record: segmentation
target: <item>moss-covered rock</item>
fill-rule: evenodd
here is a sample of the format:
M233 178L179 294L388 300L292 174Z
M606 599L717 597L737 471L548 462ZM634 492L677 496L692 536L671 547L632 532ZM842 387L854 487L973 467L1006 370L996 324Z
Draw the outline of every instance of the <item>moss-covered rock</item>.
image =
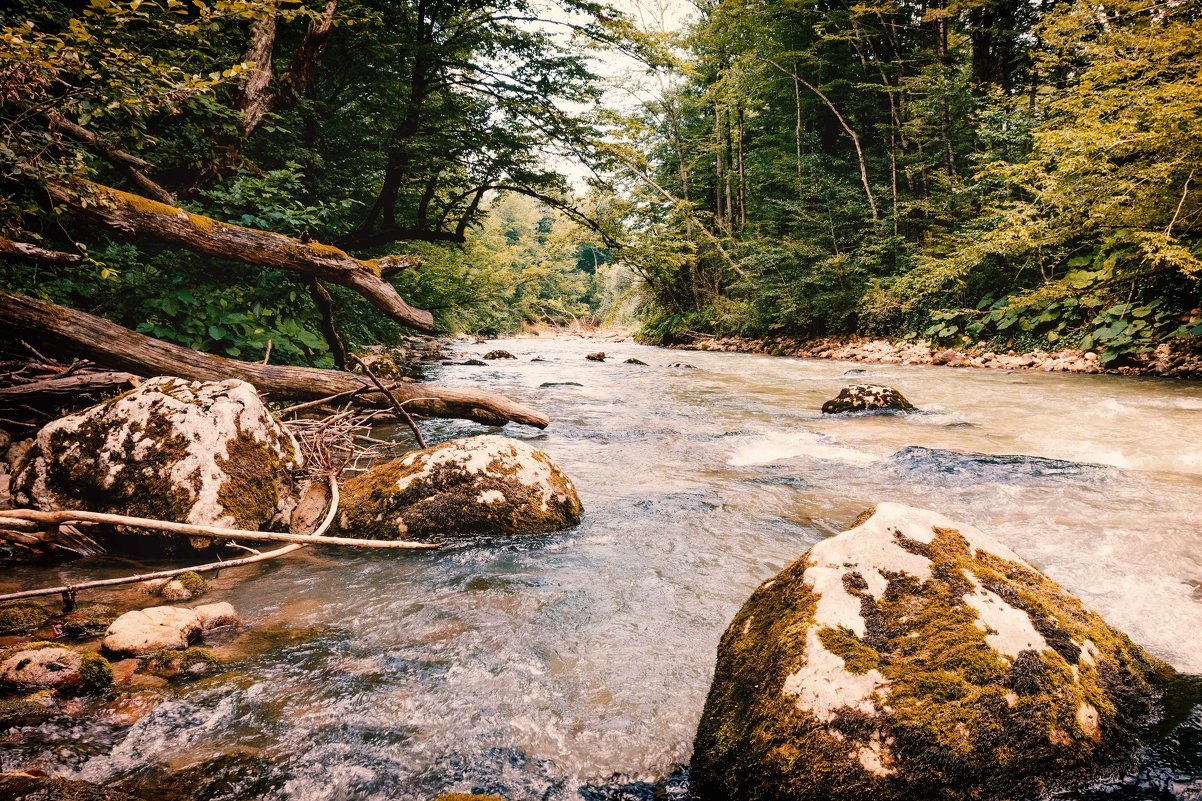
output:
M379 465L348 481L342 491L338 525L342 535L361 538L434 540L453 536L538 534L566 528L579 523L582 506L572 482L545 454L520 441L494 434L455 440Z
M1173 672L1004 546L974 529L930 512L885 503L845 533L815 545L808 554L759 587L732 622L720 643L715 675L698 730L691 773L693 790L703 799L945 800L1032 797L1088 778L1095 770L1131 754L1142 729L1159 715L1161 692Z
M191 647L181 651L173 650L163 650L150 655L146 660L146 670L152 674L168 678L184 673L195 674L204 672L210 668L220 664L220 660L208 649L197 647Z
M170 601L184 601L199 597L207 590L207 583L197 572L188 571L159 585L154 593Z
M106 659L93 652L78 652L48 642L40 642L8 650L0 656L0 686L66 689L84 692L97 692L112 685L112 670Z
M118 612L115 607L105 604L86 604L63 617L59 623L62 632L68 636L79 639L94 637L104 634L108 627L118 616Z
M488 360L511 360L516 358L513 354L505 350L497 349L484 354L483 359Z
M831 414L864 411L887 411L906 412L915 411L915 407L896 389L888 386L867 384L854 384L843 388L837 397L824 403L821 412Z
M24 633L33 631L44 625L54 614L51 610L37 602L25 600L16 600L0 604L0 634Z
M77 414L57 420L40 429L34 446L14 476L13 491L17 504L45 509L83 509L176 521L253 529L270 521L286 521L293 501L291 476L301 460L296 442L269 414L252 385L241 381L191 382L162 376L145 382L137 389ZM209 546L209 540L201 537L190 544L197 549Z

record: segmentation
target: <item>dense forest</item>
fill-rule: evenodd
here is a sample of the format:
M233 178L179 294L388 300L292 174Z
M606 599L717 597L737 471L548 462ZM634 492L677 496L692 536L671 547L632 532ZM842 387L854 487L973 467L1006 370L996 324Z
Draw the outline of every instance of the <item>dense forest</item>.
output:
M329 363L323 302L353 343L390 340L400 329L345 287L316 285L312 275L289 279L237 255L207 252L124 226L104 212L110 187L209 218L374 257L404 254L384 273L404 298L434 313L441 331L504 332L532 322L607 321L635 306L647 340L669 341L691 333L794 336L863 333L939 341L1080 346L1114 363L1166 341L1200 335L1202 223L1202 7L1191 0L1119 0L1105 4L987 0L869 3L701 2L683 32L639 24L656 14L630 13L588 0L390 3L382 0L161 2L17 3L2 13L3 193L4 287L97 313L146 333L221 355L256 359L272 341L278 360ZM613 102L613 80L598 67L616 59L630 66L638 107ZM587 186L562 174L569 161L588 171Z

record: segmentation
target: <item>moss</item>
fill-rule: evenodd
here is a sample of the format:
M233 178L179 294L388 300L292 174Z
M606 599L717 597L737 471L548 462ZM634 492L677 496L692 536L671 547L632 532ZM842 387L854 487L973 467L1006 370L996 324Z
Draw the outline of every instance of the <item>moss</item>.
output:
M193 571L188 571L175 577L175 580L180 582L192 597L197 597L203 594L207 589L207 584L203 578L197 573Z
M846 669L855 674L864 674L879 667L880 660L877 651L861 642L852 631L844 627L834 628L827 626L818 630L818 637L826 649L844 660Z
M94 652L82 652L79 671L81 679L80 689L86 692L99 692L111 687L113 680L113 671L110 662L99 654Z
M105 604L89 604L78 608L73 612L63 617L59 624L64 634L76 638L82 638L98 636L104 633L108 627L119 615L118 609Z
M54 648L63 647L59 644L46 641L37 641L12 647L0 652L0 662L3 662L15 654L28 651L34 651L49 648Z
M219 488L217 498L224 511L233 517L236 527L253 529L275 516L279 495L278 477L283 466L282 461L273 448L239 429L237 435L226 443L226 458L216 457L217 466L228 475Z
M53 615L52 611L37 602L23 600L0 603L0 634L22 633L32 631L44 625Z
M197 647L191 647L181 651L166 649L159 651L146 658L146 667L149 672L169 676L185 672L193 672L193 668L200 666L206 668L220 664L220 660L208 649Z

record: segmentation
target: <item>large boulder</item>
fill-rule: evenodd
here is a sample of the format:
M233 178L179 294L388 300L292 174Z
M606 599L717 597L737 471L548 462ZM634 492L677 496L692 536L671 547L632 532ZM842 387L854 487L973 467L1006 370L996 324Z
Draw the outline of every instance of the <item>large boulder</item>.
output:
M694 790L701 799L957 800L1035 797L1089 777L1095 769L1131 753L1142 728L1159 716L1161 689L1173 675L1171 668L1147 654L1012 551L977 530L932 512L884 503L860 518L851 530L823 542L756 590L729 626L720 643L715 674L696 737L691 775Z
M342 491L338 526L345 536L378 539L439 539L449 536L538 534L566 528L579 523L582 506L572 481L542 452L521 441L497 435L486 435L453 440L428 449L414 451L399 459L375 467L347 481Z
M829 414L864 411L894 411L905 412L914 411L915 407L895 388L883 385L863 384L853 384L843 388L837 397L824 403L821 412Z
M17 504L45 509L81 509L196 524L252 529L272 521L285 521L294 501L291 477L302 460L295 439L270 416L253 386L243 381L194 382L164 376L146 381L137 389L75 415L57 420L43 427L13 481ZM207 547L210 541L200 537L190 543L197 548Z
M18 647L0 654L0 686L69 689L91 691L103 689L112 683L112 670L106 659L93 652L79 652L47 642L40 642Z
M230 603L222 602L189 608L164 606L129 611L114 620L105 633L103 646L106 651L119 656L142 656L163 650L184 651L190 643L200 638L203 632L219 626L237 622L237 615Z

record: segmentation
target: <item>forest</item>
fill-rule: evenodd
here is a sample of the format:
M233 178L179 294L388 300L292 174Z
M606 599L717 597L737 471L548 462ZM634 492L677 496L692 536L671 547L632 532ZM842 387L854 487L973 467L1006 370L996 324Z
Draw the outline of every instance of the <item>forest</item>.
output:
M1102 8L1072 2L699 3L682 28L663 29L656 15L589 2L418 3L114 2L16 4L0 14L7 46L0 57L4 144L4 288L95 312L147 334L217 354L250 358L272 344L278 360L327 365L333 359L308 276L282 281L233 254L206 253L128 231L96 211L95 187L111 187L227 223L337 247L368 258L402 254L415 265L387 276L405 298L436 313L438 330L500 333L528 323L623 322L639 325L646 341L669 342L694 334L807 337L858 334L1004 346L1096 349L1107 365L1199 334L1202 134L1202 11L1196 2L1125 0ZM386 315L335 285L330 303L352 342L389 341L399 334ZM619 80L598 70L606 58L625 65ZM615 82L635 101L616 102Z

